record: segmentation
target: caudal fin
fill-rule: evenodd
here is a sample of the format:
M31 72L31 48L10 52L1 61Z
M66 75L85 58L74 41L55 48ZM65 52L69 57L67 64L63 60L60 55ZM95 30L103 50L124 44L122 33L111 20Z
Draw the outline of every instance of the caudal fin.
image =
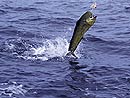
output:
M73 53L75 52L69 52L65 55L68 57L73 57L77 59L78 57Z

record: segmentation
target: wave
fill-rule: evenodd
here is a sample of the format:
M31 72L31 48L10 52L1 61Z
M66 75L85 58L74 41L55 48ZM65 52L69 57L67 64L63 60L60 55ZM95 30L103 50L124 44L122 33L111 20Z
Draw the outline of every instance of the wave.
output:
M95 51L99 51L105 53L113 54L124 55L129 56L130 54L129 50L130 48L129 46L130 42L128 41L124 41L111 39L107 38L109 39L103 39L105 38L98 37L91 35L88 34L87 39L88 40L84 40L84 44L88 45L86 44L90 45L86 47L89 48L91 48L91 50L94 49ZM92 48L91 46L92 44Z

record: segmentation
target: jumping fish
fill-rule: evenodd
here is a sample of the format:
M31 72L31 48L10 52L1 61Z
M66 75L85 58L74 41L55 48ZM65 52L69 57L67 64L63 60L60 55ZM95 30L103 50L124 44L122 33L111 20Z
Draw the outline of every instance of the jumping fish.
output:
M87 32L90 27L95 23L96 19L97 16L95 16L91 13L93 12L88 11L87 12L83 14L77 22L75 27L73 35L70 42L69 49L68 48L69 53L66 55L70 55L70 54L77 58L77 57L74 53L74 52L76 49L78 45L82 39L85 33L86 32Z

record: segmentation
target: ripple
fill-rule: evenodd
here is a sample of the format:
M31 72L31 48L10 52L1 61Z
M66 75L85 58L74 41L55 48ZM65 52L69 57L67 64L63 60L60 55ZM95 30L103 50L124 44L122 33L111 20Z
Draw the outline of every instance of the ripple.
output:
M107 97L113 95L113 97L122 97L126 96L129 92L128 87L123 88L125 87L123 86L129 85L129 81L128 83L126 79L123 80L120 78L125 77L123 78L127 77L127 79L130 75L126 75L129 73L129 69L125 69L125 68L123 69L110 67L102 66L98 67L100 66L95 66L91 68L92 69L87 70L88 75L92 76L90 77L96 77L92 79L94 79L93 82L92 81L90 85L92 86L88 86L86 90L88 91L85 91L91 94L95 94L95 92L97 97L102 96ZM90 81L89 79L91 78L87 78L86 81ZM120 96L119 92L122 93ZM86 70L82 71L85 72L85 71Z
M0 15L6 14L8 12L2 9L0 9Z
M11 8L15 11L37 11L37 9L35 8L23 7L18 7L16 8Z

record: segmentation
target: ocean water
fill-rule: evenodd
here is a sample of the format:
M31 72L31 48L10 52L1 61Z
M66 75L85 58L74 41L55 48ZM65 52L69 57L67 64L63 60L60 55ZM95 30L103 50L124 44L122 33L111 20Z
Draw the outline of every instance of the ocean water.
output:
M0 98L130 98L130 0L0 0ZM82 14L89 10L90 10L90 6L93 2L97 2L97 8L92 11L97 17L97 21L89 30L85 35L83 40L81 42L76 51L76 55L78 56L78 59L69 58L65 57L69 44L71 38L73 34L73 30L75 26L76 22Z

